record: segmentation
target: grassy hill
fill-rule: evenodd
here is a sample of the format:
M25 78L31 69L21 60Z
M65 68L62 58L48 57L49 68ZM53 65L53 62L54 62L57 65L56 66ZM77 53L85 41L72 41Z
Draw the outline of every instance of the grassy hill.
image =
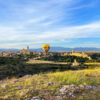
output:
M58 72L60 71L53 73L54 72L43 74L27 75L21 78L15 79L17 78L14 78L6 80L0 81L0 100L31 100L32 97L33 98L37 96L40 98L43 98L45 100L100 100L100 68L96 68L94 69L90 69L74 71L70 71ZM36 100L34 99L32 99L32 100ZM41 100L43 99L39 99Z
M54 56L50 58L40 58L46 61L37 60L37 63L36 60L30 59L29 61L25 60L24 61L24 57L1 57L0 60L0 100L99 100L100 98L99 93L100 95L100 64L96 62L90 65L88 62L86 66L83 62L87 62L87 59L80 58L74 57L58 57ZM83 63L79 66L71 66L71 61L72 63L74 59L76 59L80 62L82 62ZM66 60L70 61L70 63L67 63Z
M26 64L26 62L23 58L19 58L7 57L0 57L0 80L4 79L5 78L17 77L21 77L25 75L29 74L31 75L40 73L53 72L58 70L61 71L70 70L70 69L74 70L78 69L82 69L86 68L85 66L73 67L71 65L64 62L57 62L41 61L37 61L36 63L36 60L32 60L34 59L28 61Z

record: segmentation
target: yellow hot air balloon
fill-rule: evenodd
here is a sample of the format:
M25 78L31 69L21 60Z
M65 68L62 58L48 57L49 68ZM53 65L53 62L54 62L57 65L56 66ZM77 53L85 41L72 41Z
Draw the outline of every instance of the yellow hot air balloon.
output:
M50 45L46 44L45 43L42 47L42 48L46 54L47 54L50 48Z

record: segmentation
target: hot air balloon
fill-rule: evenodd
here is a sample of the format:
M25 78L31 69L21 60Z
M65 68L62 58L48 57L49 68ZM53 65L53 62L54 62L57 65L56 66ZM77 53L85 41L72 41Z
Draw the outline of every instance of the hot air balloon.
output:
M42 48L46 54L47 54L50 48L50 45L46 44L45 43L42 47Z

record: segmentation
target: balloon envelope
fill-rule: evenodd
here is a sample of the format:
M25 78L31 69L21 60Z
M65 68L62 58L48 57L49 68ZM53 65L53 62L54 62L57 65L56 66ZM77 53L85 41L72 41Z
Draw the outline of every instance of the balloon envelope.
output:
M50 48L50 45L46 44L42 46L42 48L46 54L49 50Z

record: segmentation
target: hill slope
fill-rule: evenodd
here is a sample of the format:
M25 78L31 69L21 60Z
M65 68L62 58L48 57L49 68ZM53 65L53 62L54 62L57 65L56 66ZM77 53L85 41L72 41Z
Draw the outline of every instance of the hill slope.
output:
M33 75L27 75L21 78L17 79L14 78L9 80L1 81L0 84L0 96L1 100L7 99L12 100L20 100L18 99L25 100L37 100L36 98L38 98L38 100L62 100L68 99L75 100L99 100L100 98L100 68L97 68L93 69L85 70L71 71L59 72L53 73Z

